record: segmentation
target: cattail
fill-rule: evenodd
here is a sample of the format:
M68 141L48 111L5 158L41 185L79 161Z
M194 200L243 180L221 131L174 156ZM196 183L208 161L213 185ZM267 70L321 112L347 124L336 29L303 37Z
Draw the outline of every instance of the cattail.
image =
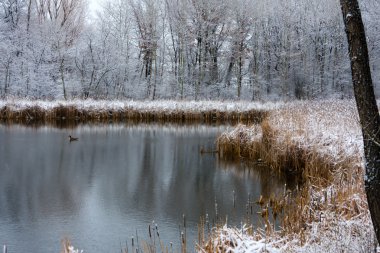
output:
M140 251L139 250L139 239L137 229L136 230L136 244L137 248L136 246L136 252Z
M218 206L217 201L215 196L215 207L216 221L218 221Z
M206 225L208 233L210 232L210 225L209 220L209 216L206 212Z
M158 237L159 237L159 233L158 226L159 225L155 224L156 232Z
M235 203L236 197L235 192L233 189L233 208L235 208Z

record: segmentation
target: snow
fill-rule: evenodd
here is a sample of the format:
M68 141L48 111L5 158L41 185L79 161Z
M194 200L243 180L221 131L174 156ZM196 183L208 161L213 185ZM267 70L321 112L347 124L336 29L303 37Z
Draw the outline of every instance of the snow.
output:
M344 220L332 213L327 213L322 222L314 223L309 225L308 239L306 243L302 243L299 238L289 236L284 238L279 232L267 237L263 231L256 232L252 235L247 232L247 227L240 228L231 228L224 226L216 231L216 241L214 239L213 252L229 252L238 253L249 252L262 253L260 252L273 253L286 252L292 253L315 252L313 253L338 252L372 252L374 247L372 226L368 226L369 220L369 214L364 214L363 216L354 218L349 221ZM224 251L220 251L219 245L226 245ZM204 252L203 248L200 252Z
M278 252L282 252L274 246L282 241L276 242L266 241L265 238L257 240L251 240L251 236L247 234L247 226L240 229L236 228L229 228L225 225L220 229L217 230L218 236L217 234L218 240L214 241L213 250L217 251L220 242L229 242L225 249L225 252L271 252L275 253Z
M286 145L293 145L309 152L315 152L338 168L334 173L332 184L323 189L317 187L310 189L311 201L307 211L320 218L308 224L302 234L290 234L282 235L280 231L267 235L258 229L250 236L241 229L224 227L217 230L216 235L213 242L228 252L362 252L373 252L375 247L373 228L364 190L363 178L355 175L364 175L364 159L362 135L355 103L351 100L329 100L327 101L299 101L286 104L270 112L267 121L275 135L274 144L286 151ZM261 139L262 133L259 126L249 126L239 125L234 129L223 134L231 139L243 137L243 142L250 141L254 142ZM325 203L323 209L317 210L312 206L318 203ZM336 203L332 196L337 197L340 193L343 197L340 203ZM352 173L351 179L348 174Z
M21 99L8 99L4 100L0 100L0 110L6 107L12 110L16 111L34 107L38 107L44 110L51 110L56 107L61 106L67 107L72 106L80 110L98 111L136 110L142 112L159 112L172 113L180 111L191 112L217 111L226 112L247 112L251 110L273 110L282 106L284 104L280 102L255 103L244 101L227 101L223 102L219 101L187 101L165 100L157 100L153 101L149 100L145 101L123 100L95 100L91 99L83 100L71 100L67 101L63 100L51 101Z
M271 126L281 132L278 138L279 143L285 142L286 138L291 138L291 141L306 149L311 148L316 149L321 155L330 157L331 161L336 164L348 158L353 158L363 161L363 144L361 130L358 115L354 101L331 101L320 102L296 102L289 105L272 113L269 119Z
M74 248L73 246L69 246L68 249L68 253L83 253L83 250L79 250Z

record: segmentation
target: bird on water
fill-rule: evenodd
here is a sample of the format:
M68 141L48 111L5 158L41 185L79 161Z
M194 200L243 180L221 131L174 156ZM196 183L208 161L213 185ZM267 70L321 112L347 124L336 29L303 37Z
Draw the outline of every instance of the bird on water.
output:
M69 141L72 142L72 141L76 141L79 139L76 137L72 137L70 134L69 137Z

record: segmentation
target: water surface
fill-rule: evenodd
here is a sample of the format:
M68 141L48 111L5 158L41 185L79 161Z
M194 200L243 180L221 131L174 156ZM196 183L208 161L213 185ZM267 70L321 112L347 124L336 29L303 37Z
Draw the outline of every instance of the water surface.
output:
M182 215L186 214L188 250L192 251L197 238L198 231L197 226L201 217L208 214L210 222L215 219L217 211L219 217L227 217L230 225L239 225L246 216L246 205L249 195L253 200L262 194L268 195L281 191L283 183L273 176L263 176L252 168L239 164L224 164L218 160L216 155L210 154L201 155L199 151L202 146L207 150L214 149L216 136L227 127L201 126L145 125L85 125L74 128L59 129L48 127L34 128L14 125L8 126L0 125L0 244L8 245L9 252L59 252L61 239L69 237L75 246L88 252L117 252L128 243L131 247L131 237L148 240L148 225L153 222L158 224L161 241L167 245L173 241L174 251L179 251L182 226ZM69 142L68 134L79 137L79 141ZM249 221L259 223L256 215ZM233 201L235 195L235 209Z

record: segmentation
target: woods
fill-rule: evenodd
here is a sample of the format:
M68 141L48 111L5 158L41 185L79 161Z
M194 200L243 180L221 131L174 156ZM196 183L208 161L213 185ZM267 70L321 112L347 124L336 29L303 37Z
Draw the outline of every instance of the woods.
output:
M353 96L350 74L349 62L346 56L347 48L342 20L339 13L339 4L331 0L325 0L312 3L279 0L257 1L240 0L236 1L182 0L106 1L98 14L89 13L88 3L84 1L56 0L0 0L0 31L3 39L0 45L2 55L0 73L0 96L5 97L11 96L49 99L66 98L88 98L177 99L216 99L271 100L309 99L328 96L341 98ZM371 54L371 66L377 74L380 50L374 46L380 35L377 30L380 21L372 17L380 13L379 3L372 0L365 3L363 15L368 24L369 49ZM376 77L373 85L377 88Z

